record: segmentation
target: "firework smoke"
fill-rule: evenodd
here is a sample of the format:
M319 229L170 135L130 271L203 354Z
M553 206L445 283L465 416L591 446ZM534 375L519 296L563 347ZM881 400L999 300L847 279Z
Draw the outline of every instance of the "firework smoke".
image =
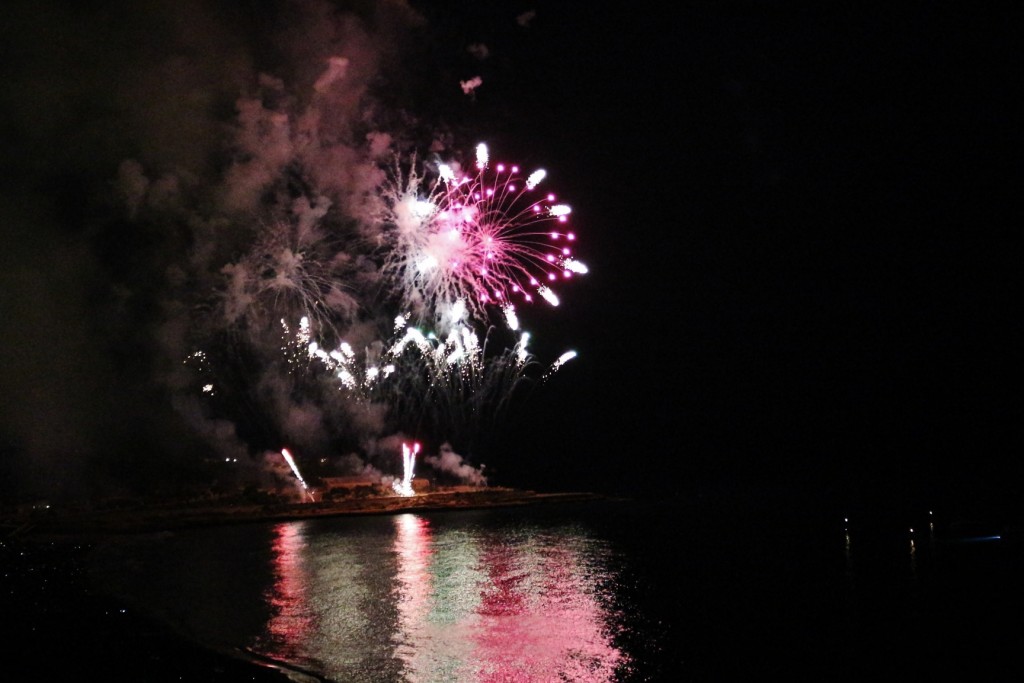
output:
M443 475L449 476L459 483L474 486L485 486L488 482L482 471L483 466L478 469L465 462L462 456L455 452L449 443L443 443L437 456L426 456L423 461Z

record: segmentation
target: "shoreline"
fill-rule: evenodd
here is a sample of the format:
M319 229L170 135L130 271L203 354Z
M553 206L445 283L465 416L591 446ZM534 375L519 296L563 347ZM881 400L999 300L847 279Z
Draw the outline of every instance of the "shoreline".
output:
M84 510L47 508L4 521L8 537L87 537L98 535L138 533L230 524L285 521L346 516L383 515L411 512L428 512L522 506L540 504L618 500L605 495L588 492L566 492L540 493L535 491L500 487L447 487L433 491L417 493L411 496L385 495L345 498L331 501L254 504L231 502L165 504L156 506L138 506L126 509Z

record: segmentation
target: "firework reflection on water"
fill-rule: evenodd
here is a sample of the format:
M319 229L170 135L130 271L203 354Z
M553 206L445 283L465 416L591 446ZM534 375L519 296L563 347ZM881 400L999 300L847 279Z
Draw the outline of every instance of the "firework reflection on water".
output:
M615 641L621 615L615 611L616 561L610 544L571 521L511 522L486 514L470 512L295 521L246 529L230 528L200 530L161 537L143 553L110 561L122 589L129 584L148 594L144 600L203 642L246 650L334 681L616 681L631 659ZM227 546L234 552L215 552Z

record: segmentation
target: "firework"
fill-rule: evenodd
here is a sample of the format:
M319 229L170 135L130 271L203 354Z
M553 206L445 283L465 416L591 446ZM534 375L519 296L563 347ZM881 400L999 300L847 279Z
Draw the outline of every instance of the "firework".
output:
M282 448L280 452L292 470L303 489L308 492L308 487L300 473L293 457L287 448Z
M463 159L415 158L395 150L419 134L374 105L370 84L380 82L360 49L347 59L331 58L309 93L265 74L254 79L252 91L236 98L237 119L223 126L216 163L179 174L128 160L119 169L119 188L140 234L167 236L157 244L178 250L157 254L166 291L161 292L159 322L161 347L196 376L160 371L173 395L175 409L219 451L275 455L283 442L309 458L351 454L375 457L380 439L398 433L425 435L471 452L476 435L495 436L494 423L541 368L527 348L531 336L522 330L530 304L563 306L563 286L588 270L576 256L572 209L548 190L548 172L500 162L483 143ZM392 144L393 170L380 164ZM555 371L568 359L560 358L542 377ZM155 283L144 282L140 290L156 292Z
M403 479L393 481L393 488L396 493L401 496L411 496L415 494L412 487L412 480L414 476L415 456L420 450L420 444L415 441L411 447L405 442L402 443L403 457Z
M509 335L510 330L491 327L483 338L466 324L458 324L442 336L409 324L405 315L395 318L389 337L358 350L344 340L329 352L312 338L308 319L301 320L293 340L284 346L290 352L303 344L308 362L333 378L336 388L355 403L386 405L389 427L396 431L429 431L433 434L469 446L478 434L486 431L508 410L519 386L538 378L544 381L575 353L564 354L541 375L540 365L528 348L531 333L521 330L516 341L494 346L493 334Z
M429 315L409 311L395 318L392 328L367 344L367 327L362 326L358 344L345 339L354 330L344 309L331 308L320 298L342 288L326 281L328 267L316 264L311 248L309 259L268 260L270 254L295 255L267 234L237 266L225 268L229 283L223 303L245 320L244 328L265 336L260 320L274 310L303 314L293 326L286 317L279 318L283 340L262 350L257 342L236 350L237 358L222 356L214 367L202 351L187 360L206 376L217 375L218 383L206 382L202 391L221 408L234 401L249 410L268 438L274 438L271 412L259 393L223 394L213 389L233 385L242 377L231 369L255 361L266 367L264 377L323 407L332 423L358 425L365 415L388 431L429 431L435 438L449 440L469 449L508 410L520 384L533 380L540 366L528 350L529 333L521 330L517 305L507 297L517 291L527 303L533 300L519 284L530 263L527 219L486 218L495 206L516 205L512 199L481 199L474 208L463 203L472 188L482 188L483 171L474 179L460 178L451 166L442 166L433 203L409 206L411 221L403 230L410 236L393 253L407 255L418 236L441 225L453 230L450 218L437 218L457 204L481 220L461 222L457 232L477 239L507 231L495 253L496 275L450 267L437 269L452 285L430 300L425 290L415 295L434 307ZM543 260L551 280L586 270L566 250ZM532 223L558 222L569 214L566 206L532 203L542 215ZM500 316L500 324L477 331L483 306ZM490 281L503 296L459 296ZM544 382L575 354L569 352L558 359L539 376ZM557 299L550 287L538 283L534 293L557 305ZM534 172L524 182L525 188L536 188L544 174ZM546 238L570 240L571 232L547 232ZM480 149L479 168L489 169L485 148ZM509 180L501 192L511 196L515 184ZM412 272L385 268L384 272L393 275ZM508 178L518 177L515 169L505 172ZM352 412L361 404L364 413ZM549 264L559 263L558 273Z
M343 286L345 258L333 249L328 239L318 230L284 221L278 221L259 226L252 246L236 261L221 268L223 279L218 310L227 326L241 325L249 329L268 329L270 320L283 315L293 319L301 315L315 320L321 328L333 327L336 323L349 317L359 307L356 298Z
M308 360L315 361L334 375L341 387L351 397L359 401L372 401L376 391L397 369L383 352L383 342L377 341L369 344L359 354L348 341L341 340L333 351L328 351L321 347L319 342L311 340L309 333L309 319L304 317L300 322L300 331L295 340L287 344L285 348L290 349L303 345Z
M552 305L560 305L555 289L559 283L589 270L572 254L576 236L569 226L570 206L557 202L555 195L539 189L547 174L542 168L524 176L517 165L491 162L486 144L478 145L474 173L464 173L457 164L441 164L432 182L413 164L407 172L396 166L390 185L384 191L394 245L385 258L384 273L400 286L402 303L424 320L462 304L476 320L487 321L490 308L506 309L517 302L532 303L537 295Z
M203 387L214 415L241 407L253 425L251 433L275 441L281 426L273 424L277 404L265 389L279 387L322 411L329 436L364 441L363 426L378 432L424 432L469 449L508 410L520 384L536 378L540 366L526 348L531 335L520 328L520 308L539 300L558 307L558 285L588 270L572 253L576 234L568 227L572 209L541 189L548 175L543 169L523 174L518 166L492 162L487 146L479 144L470 173L457 163L396 165L390 181L382 187L384 212L372 224L384 230L374 242L349 239L311 220L283 219L256 224L251 244L232 262L220 268L219 306L204 307L213 323L210 345L230 342L214 362L200 351L187 362L205 375ZM395 304L403 306L391 329L373 333L374 324ZM242 391L227 388L242 382L250 367L262 368L259 384ZM542 382L561 367L570 356L563 356L539 375ZM380 300L364 286L372 284L398 296ZM268 336L279 321L283 343ZM376 257L379 271L367 276L371 256Z

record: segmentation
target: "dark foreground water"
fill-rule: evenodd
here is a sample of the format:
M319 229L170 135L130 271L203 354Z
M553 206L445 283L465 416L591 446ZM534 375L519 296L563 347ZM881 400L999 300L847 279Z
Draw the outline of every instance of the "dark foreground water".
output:
M109 591L194 639L218 649L240 650L283 663L321 679L340 682L714 681L801 675L821 680L872 680L954 674L987 681L1019 680L1024 670L1020 544L997 525L955 523L927 510L901 519L850 519L810 510L725 506L606 501L602 502L232 526L125 538L92 550L92 575Z

